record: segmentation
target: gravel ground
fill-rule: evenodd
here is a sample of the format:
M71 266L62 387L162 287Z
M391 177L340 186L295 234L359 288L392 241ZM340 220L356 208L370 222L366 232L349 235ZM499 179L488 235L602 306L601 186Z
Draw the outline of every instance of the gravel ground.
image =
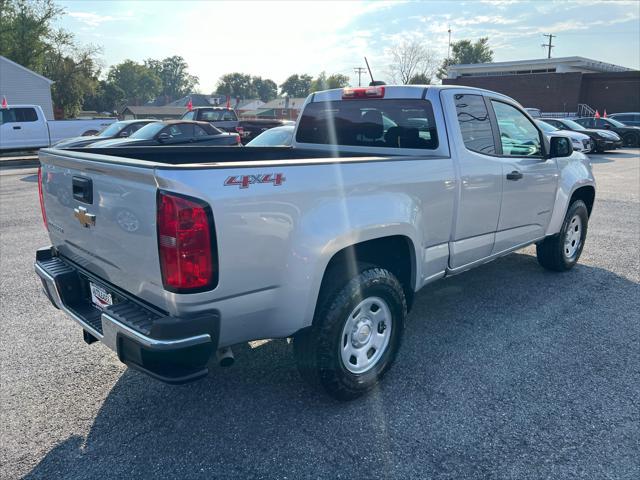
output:
M0 177L0 406L0 478L350 478L389 478L640 479L640 174L640 150L626 150L593 157L599 190L581 263L567 274L554 274L539 268L531 247L464 274L429 286L418 294L398 361L377 391L365 398L349 403L338 403L309 389L298 377L287 341L278 340L236 349L235 367L216 370L204 381L179 387L162 384L124 367L102 344L85 345L78 326L50 306L32 269L35 248L48 244L38 206L36 177L33 170L4 170Z

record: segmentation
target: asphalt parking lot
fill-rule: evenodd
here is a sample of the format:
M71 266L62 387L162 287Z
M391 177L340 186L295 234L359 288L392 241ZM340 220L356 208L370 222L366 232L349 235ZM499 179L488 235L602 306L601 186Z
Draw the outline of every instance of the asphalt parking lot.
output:
M598 185L596 203L580 265L568 273L554 274L539 268L531 247L459 276L430 285L418 294L398 361L378 390L366 398L340 404L308 388L298 377L288 342L278 340L236 349L236 364L228 369L216 369L209 378L190 385L168 386L126 368L102 344L85 345L79 327L48 304L32 268L35 249L48 244L39 211L35 170L5 170L0 173L0 409L0 478L13 478L387 478L640 479L640 149L630 149L592 156Z

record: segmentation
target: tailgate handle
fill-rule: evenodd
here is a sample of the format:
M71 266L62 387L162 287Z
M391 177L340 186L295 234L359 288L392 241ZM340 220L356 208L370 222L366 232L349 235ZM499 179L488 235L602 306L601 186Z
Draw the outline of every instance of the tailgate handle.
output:
M74 176L72 177L73 195L74 199L87 204L93 204L93 195L92 180L89 178Z

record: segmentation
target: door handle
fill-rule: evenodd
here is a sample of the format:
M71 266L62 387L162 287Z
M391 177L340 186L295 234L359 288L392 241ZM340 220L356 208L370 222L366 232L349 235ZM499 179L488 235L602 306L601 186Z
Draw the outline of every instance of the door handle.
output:
M507 180L512 180L516 181L523 178L523 174L521 172L517 171L514 170L506 175Z
M20 130L21 128L21 126L13 126L13 129L16 130Z

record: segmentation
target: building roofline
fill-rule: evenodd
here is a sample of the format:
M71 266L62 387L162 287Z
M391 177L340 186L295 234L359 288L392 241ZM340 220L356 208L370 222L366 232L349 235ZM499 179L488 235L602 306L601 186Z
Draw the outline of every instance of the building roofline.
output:
M492 67L499 68L503 66L532 65L530 64L558 64L576 62L583 62L601 65L611 67L625 71L632 71L633 69L609 63L578 56L571 56L569 57L562 57L538 59L522 60L468 64L454 64L449 66L450 69L460 69L484 67Z
M0 55L0 59L6 60L6 61L19 68L47 82L51 85L51 84L56 83L55 82L29 69L5 57Z

